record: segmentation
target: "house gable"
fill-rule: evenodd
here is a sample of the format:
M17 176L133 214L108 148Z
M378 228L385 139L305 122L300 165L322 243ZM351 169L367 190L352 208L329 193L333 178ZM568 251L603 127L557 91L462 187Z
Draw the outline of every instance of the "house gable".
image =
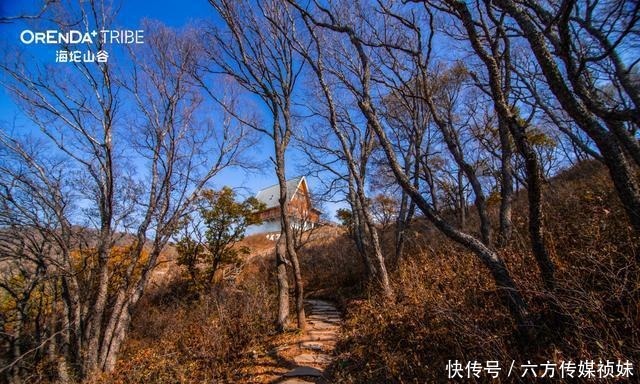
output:
M280 193L279 184L276 184L261 190L256 194L256 198L260 201L266 205L266 209L274 208L279 206L279 199ZM300 185L304 183L306 189L306 181L304 177L299 177L291 179L286 182L287 190L287 195L290 201L297 192Z
M314 226L319 222L320 211L313 207L308 186L305 177L303 176L287 180L288 215L294 222L306 226ZM247 234L273 232L280 230L280 213L279 198L280 194L279 185L277 184L261 190L256 194L256 199L265 204L265 209L258 213L263 223L262 225L253 226L247 229Z

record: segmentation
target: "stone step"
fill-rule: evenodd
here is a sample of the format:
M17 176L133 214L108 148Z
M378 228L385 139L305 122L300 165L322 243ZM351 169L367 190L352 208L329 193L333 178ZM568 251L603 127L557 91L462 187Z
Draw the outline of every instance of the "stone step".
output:
M301 365L304 364L327 364L331 362L331 357L327 355L321 354L308 353L304 353L294 357L293 359L296 363Z
M310 315L324 316L337 317L341 317L341 315L339 312L335 311L309 311Z
M311 305L306 307L311 308L311 310L327 310L336 311L338 310L336 306L330 305Z
M309 321L313 327L314 324L327 325L333 327L337 329L341 324L342 323L338 320L315 319L314 319L309 319Z
M331 322L341 322L341 318L337 316L331 316L317 315L313 314L309 316L308 315L309 320L317 320Z
M331 306L333 305L329 302L324 300L318 299L307 299L306 302L312 305L327 305Z
M305 342L312 341L310 342L317 341L337 341L336 337L332 335L310 335L300 340L300 342Z
M320 314L314 313L307 313L307 318L311 317L319 319L326 318L340 318L341 320L341 316L337 315Z
M341 313L335 308L324 308L312 307L311 309L310 307L310 312L326 312Z
M306 334L312 334L310 333L320 334L324 334L337 335L338 333L338 327L332 326L324 326L322 327L311 327L307 328L307 330Z
M284 374L283 373L283 377L321 377L323 372L316 368L308 366L303 366L301 365Z
M316 307L312 307L307 310L310 312L341 312L334 308Z
M313 334L332 335L337 335L337 327L334 327L329 329L325 328L321 329L308 328L306 333L309 334Z
M296 378L292 378L282 381L278 381L279 384L314 384L314 382L308 381L302 379Z
M307 307L311 312L318 311L337 312L341 312L335 307L316 306L310 306L312 307Z
M331 355L337 341L338 334L342 321L342 313L330 302L317 299L305 300L305 309L307 310L306 327L307 332L287 345L278 347L276 351L291 349L285 353L288 359L292 359L297 366L283 374L271 383L301 384L310 384L322 377L323 372L333 359Z
M301 343L300 344L301 348L307 349L313 351L322 351L324 346L324 345L317 342L303 342Z
M330 340L325 340L327 341L311 341L301 342L300 345L303 348L315 351L319 351L330 350L334 348L336 343L335 342Z
M337 330L339 327L339 323L334 322L330 322L318 320L310 320L309 322L310 327L307 328L314 329L328 329Z
M308 318L309 321L313 322L324 321L337 323L335 322L341 322L341 319L338 317L318 316L319 315L312 315L308 316Z

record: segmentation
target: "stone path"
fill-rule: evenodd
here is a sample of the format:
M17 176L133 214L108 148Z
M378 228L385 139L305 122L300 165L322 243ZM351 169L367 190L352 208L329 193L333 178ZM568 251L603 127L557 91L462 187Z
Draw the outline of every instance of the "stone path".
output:
M322 380L324 370L328 367L332 360L332 353L336 343L338 333L342 319L340 313L332 303L321 300L312 300L310 299L305 301L307 313L306 324L306 330L299 340L298 345L299 353L292 358L298 366L281 376L284 378L277 382L291 384L314 383ZM315 381L306 381L310 379Z
M260 383L304 384L315 383L326 383L324 376L325 369L329 366L333 359L332 355L337 339L342 320L341 314L333 304L327 301L308 298L305 302L306 322L306 331L277 348L274 356L277 367L273 366L262 374L255 375L251 382Z

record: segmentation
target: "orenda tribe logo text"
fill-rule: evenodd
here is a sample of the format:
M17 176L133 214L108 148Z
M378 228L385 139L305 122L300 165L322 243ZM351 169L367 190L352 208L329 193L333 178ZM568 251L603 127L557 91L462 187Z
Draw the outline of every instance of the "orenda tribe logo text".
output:
M22 31L19 37L22 44L29 45L64 45L74 44L94 45L101 48L91 49L61 49L56 51L55 62L61 63L90 62L107 63L110 54L105 49L108 45L121 44L144 44L144 30L113 30L107 29L88 31L71 30L65 31L51 30L39 31L27 30Z

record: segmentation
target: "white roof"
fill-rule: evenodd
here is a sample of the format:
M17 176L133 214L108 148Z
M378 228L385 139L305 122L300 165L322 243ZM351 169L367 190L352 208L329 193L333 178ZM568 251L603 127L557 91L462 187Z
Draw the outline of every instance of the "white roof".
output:
M273 208L279 206L279 202L278 200L280 195L279 184L277 184L261 190L256 194L256 199L262 202L266 205L266 209ZM286 183L287 189L287 196L290 201L295 194L299 186L304 179L304 176L288 180Z

